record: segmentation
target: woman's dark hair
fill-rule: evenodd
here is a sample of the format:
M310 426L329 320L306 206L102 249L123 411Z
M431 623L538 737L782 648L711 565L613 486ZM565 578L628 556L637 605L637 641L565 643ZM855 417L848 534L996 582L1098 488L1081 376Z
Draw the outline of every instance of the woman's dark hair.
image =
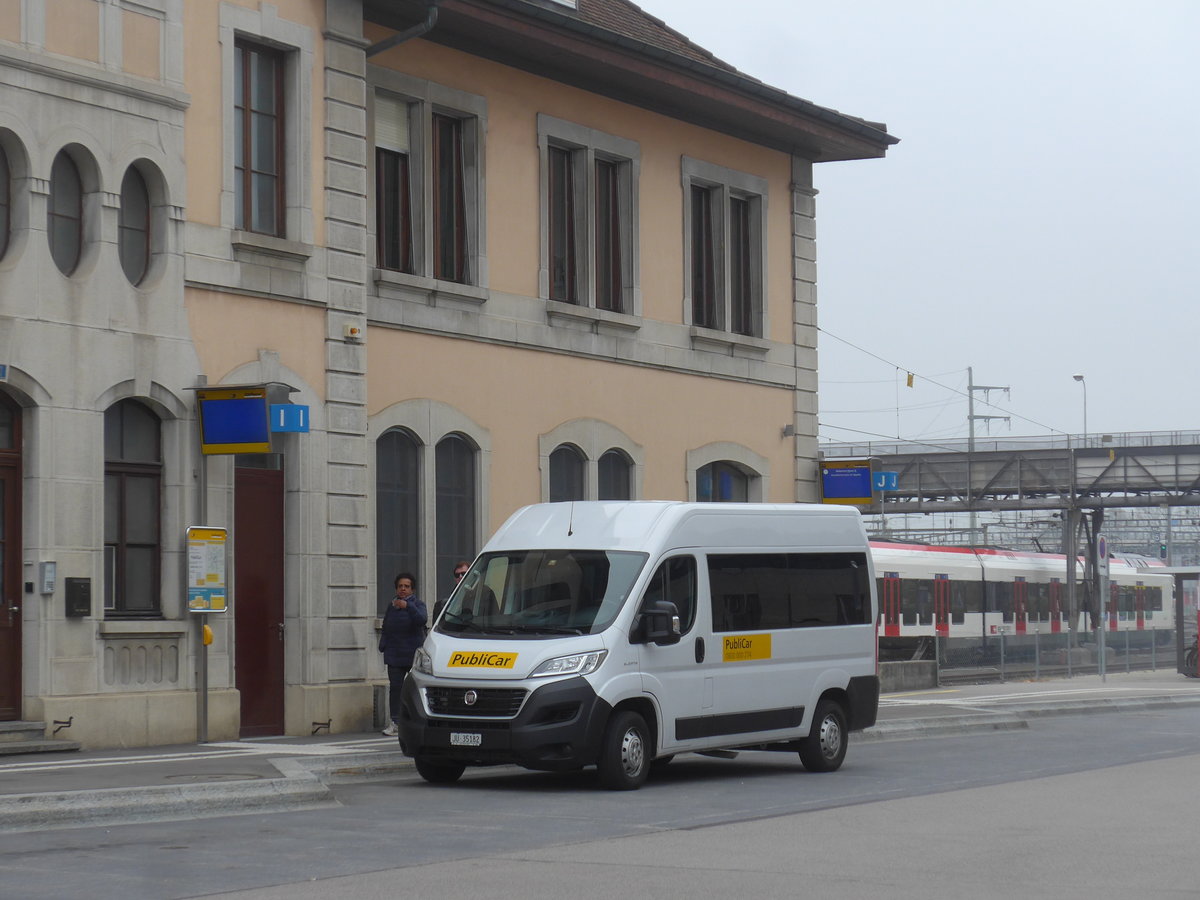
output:
M416 591L417 585L415 577L410 572L401 572L394 577L394 588L397 587L400 580L406 578L411 582L414 592Z

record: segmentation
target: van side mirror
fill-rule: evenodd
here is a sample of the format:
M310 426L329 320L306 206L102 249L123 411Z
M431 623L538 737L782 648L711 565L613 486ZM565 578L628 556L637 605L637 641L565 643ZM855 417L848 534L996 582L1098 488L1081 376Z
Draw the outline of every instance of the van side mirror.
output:
M672 601L659 600L646 605L641 612L639 624L635 637L638 643L653 643L659 645L668 645L678 643L681 638L681 627L678 609Z

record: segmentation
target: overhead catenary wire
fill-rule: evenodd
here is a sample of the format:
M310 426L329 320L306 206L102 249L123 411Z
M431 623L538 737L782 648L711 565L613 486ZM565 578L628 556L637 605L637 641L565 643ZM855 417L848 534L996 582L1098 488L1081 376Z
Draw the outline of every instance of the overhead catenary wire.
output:
M900 372L909 373L933 385L951 393L964 397L969 398L968 394L961 390L944 384L931 377L922 375L911 367L902 366L821 327L816 325L817 331ZM986 406L999 411L1011 417L1059 434L1068 434L1064 430L1051 426L1015 412L985 399L979 402ZM890 436L876 435L882 437L892 437Z

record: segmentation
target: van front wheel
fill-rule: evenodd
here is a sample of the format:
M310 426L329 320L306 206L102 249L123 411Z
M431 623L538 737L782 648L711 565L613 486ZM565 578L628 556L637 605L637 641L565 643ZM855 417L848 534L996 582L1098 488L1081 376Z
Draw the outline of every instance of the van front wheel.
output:
M848 736L846 718L841 706L836 702L829 700L821 700L818 704L808 737L804 739L798 752L802 763L807 770L813 772L831 772L840 768L845 757L848 743Z
M652 750L649 743L649 733L644 720L639 714L627 710L615 714L608 723L597 764L600 783L607 790L635 790L644 783L649 773Z
M434 784L448 784L456 782L465 771L465 764L450 762L437 762L421 756L417 756L414 761L418 773L428 782Z

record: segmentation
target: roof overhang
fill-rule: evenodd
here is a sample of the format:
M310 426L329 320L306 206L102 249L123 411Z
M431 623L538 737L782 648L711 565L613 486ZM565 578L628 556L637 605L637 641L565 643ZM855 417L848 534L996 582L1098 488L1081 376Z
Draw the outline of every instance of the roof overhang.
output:
M570 13L524 0L437 0L437 24L421 38L703 127L818 162L882 157L898 139L886 133L886 127L821 107L732 70L710 65L584 22ZM364 20L399 32L424 20L430 4L417 0L364 0Z

